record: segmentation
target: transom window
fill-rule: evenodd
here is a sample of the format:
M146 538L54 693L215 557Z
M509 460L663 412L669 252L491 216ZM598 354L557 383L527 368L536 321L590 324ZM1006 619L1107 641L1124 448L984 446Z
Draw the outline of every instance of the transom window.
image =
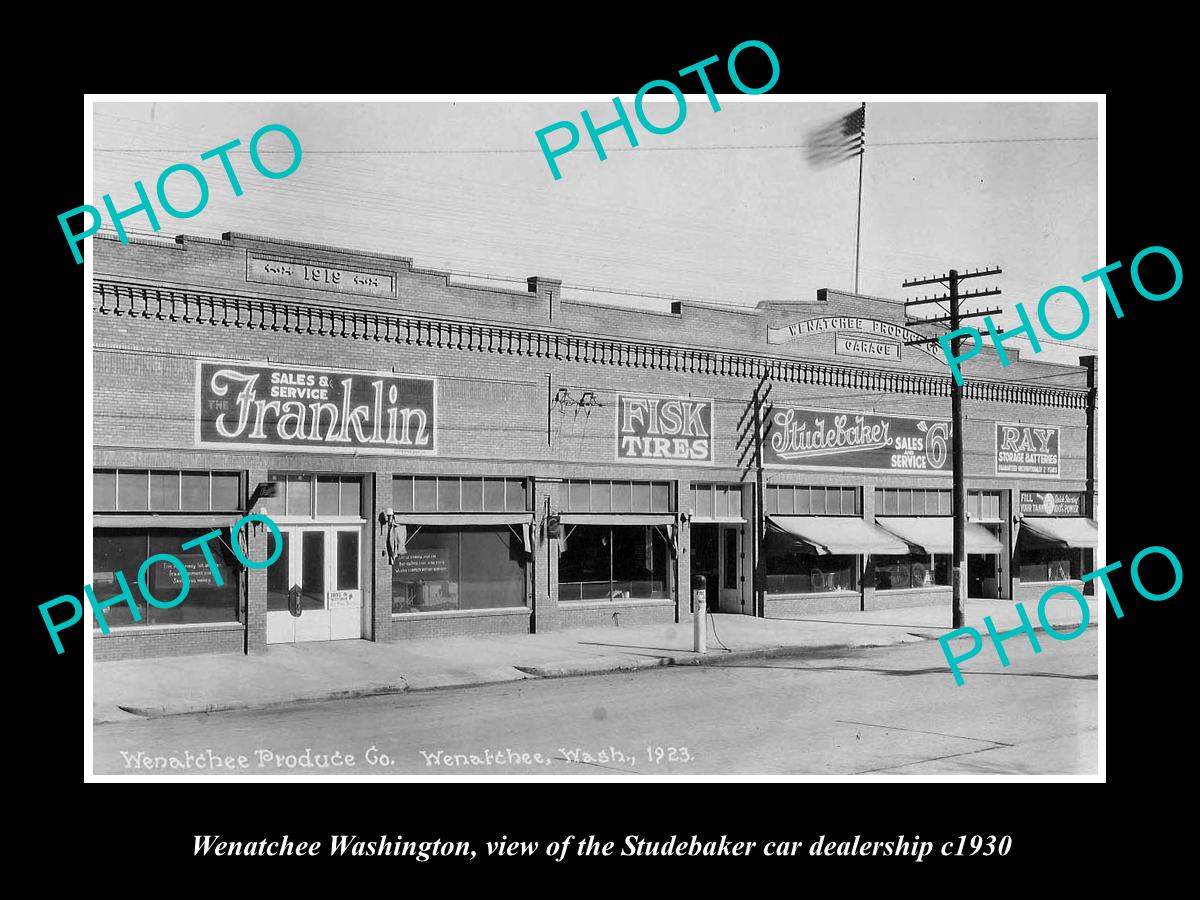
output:
M876 514L886 516L952 516L952 496L950 490L878 488Z
M674 513L674 504L669 482L647 482L607 480L567 480L564 511L578 513Z
M233 512L241 509L241 480L238 472L134 469L94 469L93 474L93 507L95 511L166 512L184 511L189 512Z
M854 487L803 486L785 485L766 485L764 493L764 510L765 514L831 516L843 515L852 516L861 515L860 491Z
M523 512L528 510L528 505L525 479L508 477L410 476L398 476L393 479L393 509L398 512Z
M355 476L269 473L267 481L279 483L277 496L264 498L262 505L267 515L274 517L281 516L308 518L329 517L345 517L360 518L362 514L362 478Z
M736 519L742 517L742 489L740 484L692 484L694 503L694 515L699 518Z
M1000 491L968 491L967 498L967 517L976 521L997 521L1001 520L1000 509Z

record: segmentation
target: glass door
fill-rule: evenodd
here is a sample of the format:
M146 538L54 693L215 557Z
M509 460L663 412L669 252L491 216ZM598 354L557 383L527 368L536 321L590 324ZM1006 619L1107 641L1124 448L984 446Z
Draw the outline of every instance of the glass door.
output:
M720 611L737 613L744 611L742 605L742 528L735 525L721 525L720 530Z
M325 529L309 528L298 528L293 530L293 544L300 551L293 554L292 564L293 576L290 592L292 597L289 612L294 618L295 642L325 640L330 639L329 620L326 604L328 573L327 535ZM294 615L298 608L299 616Z
M362 635L361 526L308 526L280 525L283 547L279 558L268 570L267 603L267 643L283 643L358 638ZM274 537L268 534L268 553L274 553Z
M281 526L282 549L279 557L267 570L267 644L295 642L295 618L292 613L299 598L299 592L293 592L292 587L297 584L298 577L295 565L300 553L296 546L296 531ZM275 534L268 529L268 558L274 555L276 548Z
M349 527L335 527L327 530L329 569L328 613L329 617L329 640L357 638L363 635L362 591L360 582L361 572L361 526Z

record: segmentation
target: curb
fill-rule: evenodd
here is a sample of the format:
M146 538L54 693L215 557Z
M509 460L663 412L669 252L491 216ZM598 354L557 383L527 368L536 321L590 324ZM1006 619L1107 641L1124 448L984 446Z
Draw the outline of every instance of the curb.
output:
M713 665L732 660L767 658L782 658L849 650L877 649L928 640L938 641L940 634L919 634L915 632L905 632L905 636L889 642L853 643L844 642L813 645L782 645L744 650L736 650L719 653L711 649L703 656L697 656L693 653L622 662L615 665L601 661L589 663L536 666L514 666L517 670L536 677L549 678L575 677L616 672L678 666L700 666ZM1098 628L1098 623L1092 620L1086 628ZM1033 627L1035 631L1046 631L1039 625ZM1065 623L1050 623L1057 626Z
M906 632L904 637L888 642L856 643L840 642L815 645L785 645L721 652L710 649L703 657L691 653L614 662L601 659L588 662L523 666L512 666L515 670L535 678L553 679L636 671L665 667L710 666L733 660L783 658L830 653L837 651L876 649L912 643L922 640L937 640L941 635ZM246 710L272 710L313 703L410 693L478 687L511 682L499 680L480 681L412 687L403 678L400 683L367 685L359 688L323 692L263 702L239 702L183 703L160 706L117 705L123 712L145 719ZM121 721L100 719L93 716L93 724L120 724ZM1098 622L1091 621L1087 629L1098 628ZM1033 630L1046 631L1038 624Z
M541 666L515 666L518 670L530 675L543 678L566 678L626 671L635 671L654 668L692 666L709 666L732 660L785 657L852 649L871 649L913 642L923 638L914 638L913 641L896 641L891 643L851 644L846 643L813 645L783 645L745 650L735 650L720 652L709 650L704 656L688 655L668 656L642 660L627 661L616 664L600 662L591 666L587 663Z
M404 693L410 690L407 683L392 685L371 685L360 688L323 692L263 702L197 703L183 703L166 706L149 706L119 705L117 709L142 718L159 718L178 715L203 714L241 710L266 710L284 708L294 705Z

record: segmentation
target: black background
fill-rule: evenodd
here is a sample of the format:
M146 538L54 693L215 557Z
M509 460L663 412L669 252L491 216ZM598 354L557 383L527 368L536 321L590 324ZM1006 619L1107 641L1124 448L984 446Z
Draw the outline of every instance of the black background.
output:
M988 874L1077 872L1128 856L1149 862L1170 856L1171 829L1150 806L1168 808L1191 764L1184 730L1190 728L1188 588L1161 604L1139 598L1128 580L1128 561L1145 546L1167 545L1190 573L1188 510L1195 406L1185 288L1165 303L1146 302L1131 288L1127 264L1144 246L1166 245L1188 269L1182 230L1182 193L1194 183L1172 53L1125 29L1088 34L1067 23L1009 21L992 30L948 20L904 36L883 24L887 37L868 37L856 23L826 23L815 9L788 27L722 23L689 35L635 24L586 40L584 25L564 23L538 35L507 18L502 32L476 22L478 38L409 26L382 28L380 48L402 33L396 52L316 56L311 45L341 31L283 35L272 52L224 34L193 35L199 49L179 79L139 76L156 63L144 54L88 75L89 91L589 92L630 97L642 85L754 37L771 45L780 59L781 77L771 93L837 91L997 92L1067 90L1107 93L1107 259L1126 263L1112 278L1126 310L1122 320L1107 311L1107 480L1098 485L1108 529L1108 560L1126 564L1112 579L1126 616L1104 622L1108 785L1014 784L672 784L668 785L418 784L157 786L83 785L82 731L91 721L83 696L82 628L62 633L66 653L56 656L36 607L50 597L80 592L81 474L82 366L80 335L91 313L55 216L82 203L79 176L83 96L72 84L38 90L21 114L36 136L27 153L27 215L9 240L9 383L17 402L6 423L17 490L10 498L10 571L17 575L18 673L9 678L9 778L34 794L20 814L27 849L57 863L91 868L103 844L104 869L92 875L128 883L144 867L173 866L183 877L234 885L229 876L286 878L335 865L347 874L521 874L532 864L565 876L588 868L637 891L645 882L624 879L653 869L678 890L716 889L696 879L697 867L812 875L914 874L934 890L968 890ZM628 832L659 840L674 834L757 840L827 837L890 840L901 834L941 842L965 833L1012 835L1009 857L909 860L846 858L735 861L598 859L553 863L512 859L415 863L408 859L278 860L192 858L193 834L327 840L330 834L483 841L500 837L546 842L572 833L620 842ZM766 82L752 50L738 60L746 84ZM717 93L733 92L720 64L709 69ZM1148 586L1161 588L1152 559L1142 573ZM930 875L966 875L962 881L929 883ZM745 883L748 890L773 890L759 880ZM1040 884L1028 880L1007 882L1016 890ZM34 264L16 266L29 250Z

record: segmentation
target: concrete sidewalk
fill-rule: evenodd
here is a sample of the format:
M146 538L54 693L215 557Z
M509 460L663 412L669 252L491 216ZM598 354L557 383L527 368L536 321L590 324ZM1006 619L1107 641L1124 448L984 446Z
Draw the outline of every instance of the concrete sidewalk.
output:
M938 638L950 630L948 603L938 605L866 612L815 614L776 620L724 614L710 617L707 654L692 652L692 623L631 627L589 627L548 633L447 638L379 643L354 640L274 646L261 655L202 655L97 663L94 667L94 723L126 721L138 717L282 706L293 703L502 682L533 678L592 674L670 665L708 664L733 658L794 655L821 650L884 646ZM983 618L990 615L998 631L1020 625L1013 602L971 599L967 606L967 623L986 635ZM1049 622L1065 634L1080 623L1080 609L1074 601L1057 596L1046 606ZM1097 603L1089 599L1091 627L1097 623ZM1026 611L1037 628L1036 604L1025 604ZM943 651L934 645L930 655L944 664Z

